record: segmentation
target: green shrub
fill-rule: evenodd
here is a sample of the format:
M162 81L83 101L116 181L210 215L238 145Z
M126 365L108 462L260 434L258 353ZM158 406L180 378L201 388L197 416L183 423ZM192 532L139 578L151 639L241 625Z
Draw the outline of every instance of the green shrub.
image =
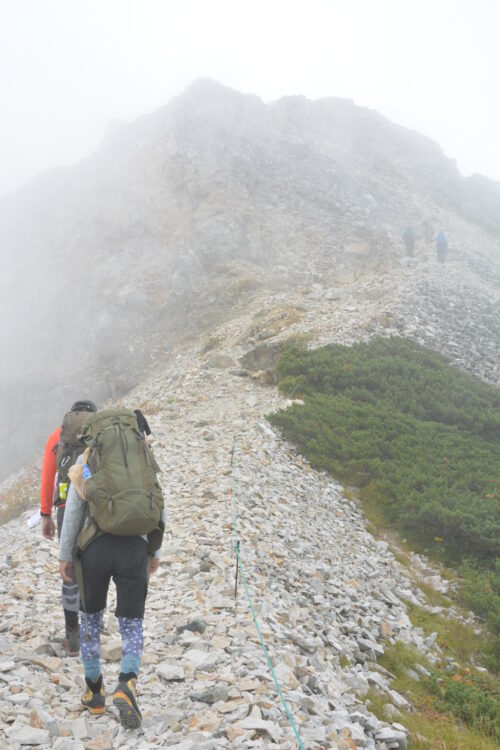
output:
M294 405L269 417L308 459L314 468L329 471L343 482L359 487L362 500L377 507L377 516L400 529L415 543L448 562L475 571L464 578L472 583L464 588L465 603L486 618L494 634L489 664L497 668L500 664L499 612L500 608L500 575L494 561L500 557L500 390L487 385L450 365L444 357L401 338L389 338L358 344L352 347L334 345L314 350L292 345L281 356L277 370L284 395L295 389L295 396L304 400L304 405Z
M411 733L408 747L414 750L434 750L439 747L445 750L494 750L498 749L499 691L498 685L489 675L480 675L468 669L452 672L432 671L429 678L415 675L415 668L419 664L431 670L431 665L419 651L404 642L387 643L384 654L378 661L395 677L391 682L391 688L407 697L411 704L411 710L400 709L403 717L399 720ZM381 693L371 688L366 697L367 706L378 718L386 720L385 706L388 702L388 693Z
M461 590L461 598L464 604L482 617L487 623L492 633L493 637L486 655L486 664L496 672L500 672L500 559L496 558L495 570L482 570L469 564L463 566L464 584Z
M427 684L431 693L437 698L435 705L438 711L449 712L454 716L481 732L500 740L500 688L497 681L486 675L482 676L472 673L467 670L453 673L435 672L427 680Z

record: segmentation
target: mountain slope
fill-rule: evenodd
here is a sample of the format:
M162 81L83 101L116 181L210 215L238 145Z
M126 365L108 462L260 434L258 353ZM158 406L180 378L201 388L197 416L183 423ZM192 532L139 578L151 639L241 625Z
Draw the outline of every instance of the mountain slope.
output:
M29 457L71 402L85 395L99 401L127 390L182 337L206 328L243 308L261 286L277 291L317 282L335 269L337 283L351 279L361 270L386 275L399 256L401 231L408 222L417 226L432 214L440 228L466 227L464 260L488 280L499 278L497 242L468 219L464 224L457 213L480 217L483 226L498 226L498 186L480 178L464 181L436 144L346 100L328 99L311 102L302 97L287 97L267 106L255 96L243 95L210 81L199 81L165 107L128 125L112 124L98 152L72 167L54 171L0 202L0 240L4 262L0 279L0 312L9 325L2 328L0 343L7 355L0 382L0 407L7 416L0 430L0 476L4 476Z
M29 531L22 518L0 528L4 593L0 597L3 619L0 715L6 744L15 749L22 738L50 747L64 733L92 748L91 738L104 734L106 747L148 748L166 744L180 748L295 748L294 735L283 711L259 644L241 580L234 600L235 573L231 455L235 435L237 531L248 585L281 687L306 747L379 748L406 747L405 731L375 718L363 707L362 696L373 683L389 691L388 677L373 659L395 635L428 652L430 646L408 620L402 598L424 601L421 593L402 571L385 544L366 532L362 515L334 481L311 470L266 424L264 414L284 404L277 390L211 365L213 354L202 355L203 337L177 352L175 359L134 391L125 403L143 407L151 422L167 503L168 525L160 574L151 580L145 624L145 654L140 683L140 702L144 715L144 733L124 734L111 711L98 723L80 717L81 666L74 660L61 658L56 546L42 539L38 527ZM289 300L259 296L257 325L262 331L274 321L287 321L277 339L308 328L318 312L318 299L313 299L303 321L283 316ZM249 330L257 321L249 312L216 329L221 352L236 360L249 349ZM110 633L103 636L105 682L109 694L118 673L117 634L111 603L106 619ZM331 317L321 325L325 335L333 323L338 335L345 335L352 314L333 308ZM357 319L362 326L380 307L373 301ZM400 699L387 693L388 701Z
M275 387L260 385L260 378L244 377L238 361L259 343L272 344L296 334L310 334L315 345L332 341L347 343L383 333L408 335L451 355L456 364L498 384L498 287L485 270L493 268L495 246L471 224L443 212L446 231L456 238L445 267L436 262L433 247L419 243L413 261L394 253L385 274L370 265L369 257L346 249L343 273L326 257L302 258L302 282L277 290L263 283L242 300L244 309L233 308L226 322L171 346L170 354L123 400L126 405L143 408L151 422L167 501L169 529L162 552L161 573L151 581L146 621L145 655L140 682L145 734L124 735L111 711L98 725L82 717L78 696L83 687L79 663L62 657L60 646L62 615L58 598L56 547L25 525L26 516L0 528L0 567L5 583L0 599L3 616L0 704L1 730L9 747L20 748L20 741L38 741L46 748L66 741L64 734L92 749L98 734L105 747L146 748L165 744L182 750L204 748L296 747L294 736L269 675L240 579L236 604L231 458L235 436L237 528L249 588L280 683L305 746L347 749L357 746L381 750L406 747L406 733L400 725L378 720L363 704L367 687L376 685L395 709L405 699L392 692L387 675L374 659L395 637L415 646L432 661L438 656L434 642L410 624L403 599L425 604L423 595L384 544L367 533L361 513L333 480L313 470L266 425L264 416L284 403ZM112 691L118 670L118 640L111 599L103 650L106 689ZM425 576L425 561L414 555L414 570Z

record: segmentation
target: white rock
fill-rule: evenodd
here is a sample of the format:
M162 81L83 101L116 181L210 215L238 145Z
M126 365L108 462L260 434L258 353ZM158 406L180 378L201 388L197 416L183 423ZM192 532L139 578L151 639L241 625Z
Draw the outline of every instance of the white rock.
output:
M76 740L81 740L85 739L89 737L89 730L88 723L86 717L81 717L73 722L71 727L73 736Z
M409 708L409 703L404 697L394 690L389 690L389 695L391 698L394 705L399 708Z
M293 689L297 688L300 684L294 674L294 673L290 667L283 663L279 663L274 669L275 674L277 679L280 684L289 689Z
M224 655L224 653L221 649L217 649L207 652L197 649L190 649L182 656L196 669L202 671L209 671L214 668Z
M9 736L10 741L18 742L22 746L30 745L34 746L46 744L50 743L50 735L48 731L44 729L35 728L30 726L19 726L14 733Z
M52 750L86 750L84 743L64 737L58 737L54 742L52 746Z
M158 665L156 669L158 674L166 681L182 681L185 679L185 675L183 667L179 665L173 665L165 662L159 665Z
M248 729L262 731L266 732L275 743L279 742L283 733L281 728L279 725L272 722L256 718L249 717L240 722L240 726L244 729Z

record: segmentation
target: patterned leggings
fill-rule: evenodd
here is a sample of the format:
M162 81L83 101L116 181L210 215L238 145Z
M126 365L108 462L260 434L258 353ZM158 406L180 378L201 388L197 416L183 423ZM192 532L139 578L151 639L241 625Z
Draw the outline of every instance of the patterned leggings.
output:
M84 668L85 676L95 683L101 674L100 657L100 637L104 610L94 613L82 613L80 625L81 654ZM140 664L143 648L143 618L133 618L119 617L119 624L122 641L122 648L121 673L126 674L133 673L137 676L139 672ZM86 630L86 620L88 629L88 637Z

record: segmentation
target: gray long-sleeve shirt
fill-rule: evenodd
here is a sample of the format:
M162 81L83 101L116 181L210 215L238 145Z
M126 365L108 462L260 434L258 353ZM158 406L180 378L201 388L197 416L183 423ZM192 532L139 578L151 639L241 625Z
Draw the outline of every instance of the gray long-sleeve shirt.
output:
M71 484L67 497L63 524L59 544L59 560L64 561L70 561L75 557L77 546L77 538L81 530L85 527L89 520L88 509L87 502L83 500L77 492L73 484ZM166 523L166 516L165 509L162 510L162 521ZM76 463L83 464L83 457L81 454L78 458ZM159 558L159 550L155 552L154 556ZM147 535L142 536L147 542Z

